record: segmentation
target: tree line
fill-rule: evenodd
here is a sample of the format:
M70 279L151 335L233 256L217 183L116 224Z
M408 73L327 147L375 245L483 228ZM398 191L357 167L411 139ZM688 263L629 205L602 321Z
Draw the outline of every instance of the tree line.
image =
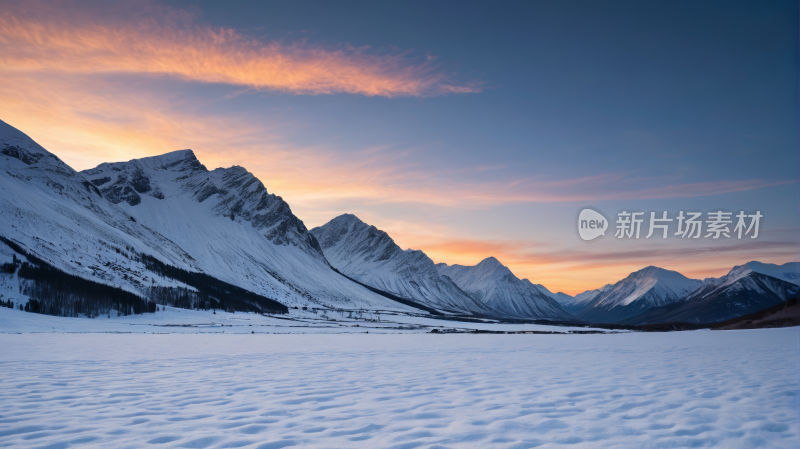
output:
M25 310L31 312L59 316L79 316L96 317L114 310L120 315L126 315L156 312L158 304L190 309L237 311L263 313L288 313L288 308L281 303L217 279L206 274L190 272L164 263L154 257L128 250L134 252L133 257L144 264L147 270L160 276L170 278L194 288L153 286L146 289L140 294L90 280L64 272L25 250L14 242L0 235L0 240L17 253L26 257L29 262L21 262L14 254L12 262L0 265L0 272L10 274L16 273L23 280L21 292L30 298Z

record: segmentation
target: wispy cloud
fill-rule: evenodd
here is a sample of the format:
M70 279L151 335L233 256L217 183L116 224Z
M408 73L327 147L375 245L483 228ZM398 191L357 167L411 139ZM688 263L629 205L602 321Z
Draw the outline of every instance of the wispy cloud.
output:
M97 15L39 4L34 8L9 8L0 18L0 63L13 70L93 74L102 73L128 73L172 76L191 81L228 84L295 94L328 94L343 93L390 97L436 95L481 92L478 82L460 83L453 80L452 75L427 58L418 60L411 58L409 52L376 53L365 47L356 48L348 45L325 46L302 42L265 41L245 35L234 29L213 27L198 23L194 14L184 11L161 8L138 10L134 20L98 20Z
M114 84L105 79L113 75L169 75L175 79L232 84L238 90L265 89L296 94L350 93L391 97L436 95L451 92L476 92L480 87L456 83L435 65L436 57L412 60L407 53L374 54L363 48L321 47L303 41L290 43L258 40L231 29L215 28L199 23L195 12L148 5L120 18L80 8L58 8L35 2L0 13L0 68L3 117L48 140L48 135L59 136L51 141L66 149L65 157L82 169L105 160L130 158L190 147L202 154L211 166L240 163L266 179L268 186L308 209L336 201L376 205L405 203L462 209L481 208L499 204L576 202L704 196L756 189L796 181L755 179L686 183L670 178L634 178L620 172L573 178L518 177L503 169L493 170L495 176L485 175L485 167L433 168L415 163L415 149L399 150L393 146L344 152L328 147L295 145L277 134L275 121L268 126L263 117L217 116L182 110L168 103L190 103L198 101L184 98L165 99L163 92L152 92L138 83Z

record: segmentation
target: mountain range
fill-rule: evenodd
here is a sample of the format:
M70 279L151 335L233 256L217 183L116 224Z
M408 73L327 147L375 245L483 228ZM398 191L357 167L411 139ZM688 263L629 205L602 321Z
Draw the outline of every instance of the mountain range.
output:
M433 261L422 252L409 249L403 250L384 232L364 223L354 215L345 214L335 218L323 226L312 229L311 233L317 238L324 255L330 264L343 274L360 282L401 297L412 299L426 306L448 313L475 315L492 315L492 310L460 289L450 278L439 273Z
M576 318L563 309L557 301L555 295L542 286L533 284L527 279L520 280L505 266L493 257L489 257L474 266L449 265L442 263L435 265L439 273L449 277L462 289L473 297L507 317L526 318L533 318L542 317L565 321L574 320Z
M411 312L418 310L379 295L341 276L330 267L314 237L280 197L268 193L262 183L241 167L208 171L189 149L127 162L102 164L96 168L78 173L15 128L0 122L0 211L2 215L0 235L14 246L20 261L36 257L37 263L77 277L112 286L149 300L165 293L163 289L184 289L183 295L209 294L213 299L236 287L254 295L248 305L260 311L286 310L287 305L358 309L386 309ZM9 263L12 255L7 247L3 251Z
M778 304L798 294L800 263L795 262L779 266L754 262L733 268L725 277L697 280L657 267L646 267L613 284L572 297L518 277L493 256L473 266L436 264L423 251L400 248L388 234L347 213L309 231L282 198L268 192L263 183L241 166L208 170L189 149L125 162L106 163L79 173L16 129L0 121L0 267L20 288L3 294L33 303L36 310L54 314L95 316L112 310L137 313L165 304L196 308L220 308L282 314L294 307L310 307L517 320L638 324L675 321L701 323L725 320Z
M620 321L629 324L644 324L674 322L699 323L711 323L724 321L772 307L796 297L800 288L800 262L792 262L782 265L766 264L758 262L750 262L743 265L734 267L728 274L719 278L709 278L704 280L701 286L683 298Z

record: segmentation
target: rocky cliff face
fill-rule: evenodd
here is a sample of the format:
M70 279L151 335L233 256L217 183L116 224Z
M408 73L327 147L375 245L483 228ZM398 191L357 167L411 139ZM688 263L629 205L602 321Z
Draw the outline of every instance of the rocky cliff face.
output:
M173 198L200 203L208 203L204 207L215 217L225 217L233 221L249 224L275 245L293 245L311 254L323 255L315 238L308 231L302 221L293 214L289 206L281 197L268 193L264 185L253 175L241 167L220 168L210 171L199 162L191 150L182 150L163 155L124 162L102 164L95 168L82 172L109 200L116 204L124 203L131 207L141 205L143 197L162 200Z

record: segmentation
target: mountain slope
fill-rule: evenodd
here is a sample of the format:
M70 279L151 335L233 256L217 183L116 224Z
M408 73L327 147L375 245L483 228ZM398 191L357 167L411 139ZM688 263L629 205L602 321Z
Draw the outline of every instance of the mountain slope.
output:
M168 237L192 256L199 268L229 283L269 295L288 305L322 305L327 307L414 310L406 306L376 294L336 273L327 262L317 241L281 197L269 193L261 182L242 167L220 168L210 171L199 162L191 150L182 150L158 156L116 163L105 163L82 173L106 196L141 223Z
M12 262L12 256L25 261L24 253L59 271L150 298L176 296L191 298L190 304L207 303L205 294L226 295L232 301L243 298L252 307L251 299L263 305L275 300L288 305L310 305L314 306L419 311L381 296L339 275L329 266L314 238L279 196L269 195L258 180L241 167L208 171L189 150L122 163L106 164L80 174L21 132L0 121L0 235L20 251L0 241L0 264ZM19 277L14 271L7 282L31 283ZM178 296L173 288L185 289Z
M388 234L363 222L354 215L344 214L319 227L312 229L311 233L317 238L324 254L330 264L344 274L362 283L398 296L414 300L426 306L439 310L452 313L490 315L493 311L461 290L453 281L438 272L432 260L420 250L403 250L394 242Z
M744 264L744 267L754 272L766 275L794 284L800 285L800 262L790 262L782 265L763 263L756 261L752 261Z
M607 284L599 289L585 291L572 297L569 296L558 298L560 305L569 312L576 315L586 308L586 307L592 300L602 293L614 287L610 284Z
M719 278L706 279L705 284L681 300L667 306L653 309L623 321L627 324L646 324L676 322L695 323L711 323L724 321L775 306L796 296L800 287L796 284L755 271L750 267L765 271L764 266L768 269L780 266L750 262L744 265L734 267L727 275ZM797 263L783 265L781 270L768 270L773 273L792 273Z
M48 264L67 273L96 280L131 291L139 291L145 286L143 282L147 276L127 275L141 266L134 266L126 256L131 248L157 256L162 262L188 270L196 270L196 263L189 254L169 239L136 221L127 213L103 197L99 190L81 175L22 133L4 122L0 123L0 234ZM7 246L2 253L9 255L16 252ZM157 281L147 277L149 283Z
M586 294L592 299L583 302L583 309L576 313L579 318L589 321L603 323L618 323L652 309L667 305L681 300L704 284L703 281L690 279L677 272L651 266L631 274L611 287L593 294Z
M519 318L574 321L575 317L564 310L553 297L542 292L537 286L526 279L520 280L506 267L493 257L488 257L475 266L449 265L442 263L435 265L439 272L453 280L460 288L475 298L504 316Z

